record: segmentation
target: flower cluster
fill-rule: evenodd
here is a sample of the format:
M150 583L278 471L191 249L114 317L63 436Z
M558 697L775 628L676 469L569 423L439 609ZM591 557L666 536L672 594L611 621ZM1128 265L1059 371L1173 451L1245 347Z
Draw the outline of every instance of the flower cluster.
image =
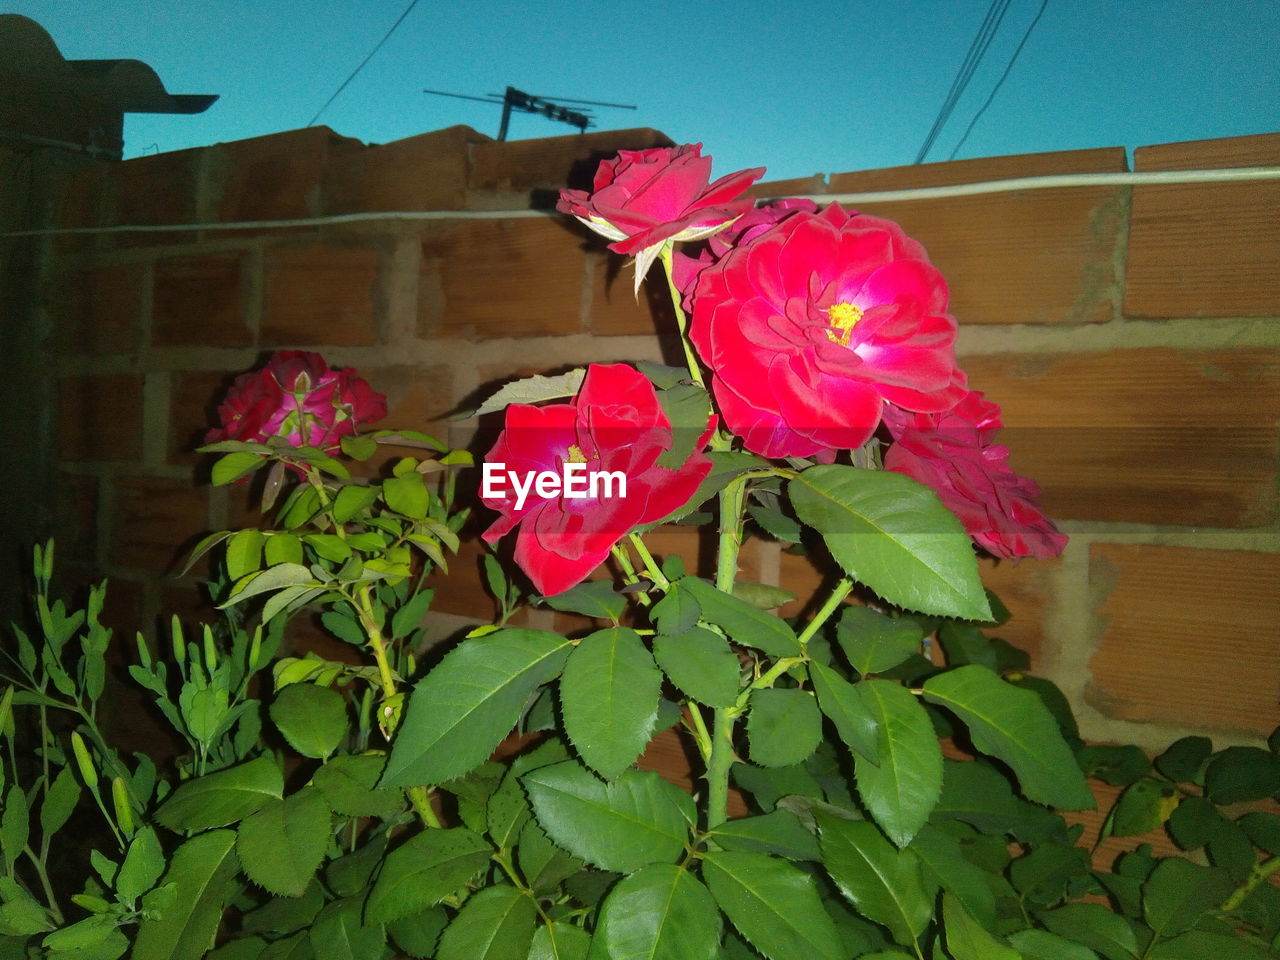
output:
M206 444L230 440L262 443L273 437L284 438L291 447L311 446L330 452L337 449L343 436L356 434L358 426L379 420L386 415L386 400L351 368L331 369L320 354L302 351L281 351L274 353L263 369L237 376L218 410L221 426L208 432Z
M998 407L970 388L955 358L956 321L949 311L948 285L921 245L892 221L796 198L755 207L742 195L764 171L747 169L710 183L710 160L696 146L621 152L597 171L594 192L562 191L558 207L611 240L610 250L636 256L637 283L660 253L670 267L669 281L690 318L688 337L710 375L710 389L724 424L746 450L767 458L805 458L831 464L841 451L862 448L884 425L892 439L883 465L928 485L963 523L978 546L999 557L1055 556L1067 541L1034 505L1040 489L1008 467L1008 451L992 439L1000 426ZM666 426L647 380L625 367L593 367L578 399L568 406L509 408L505 433L488 457L550 467L574 457L625 458L628 476L645 476L637 503L570 501L558 494L516 510L509 499L489 503L503 514L485 536L492 541L523 521L515 558L545 594L568 588L583 579L632 524L656 520L689 497L708 465L698 453L676 472L655 467ZM622 418L643 442L603 443L592 431ZM674 252L675 242L705 241L694 255Z

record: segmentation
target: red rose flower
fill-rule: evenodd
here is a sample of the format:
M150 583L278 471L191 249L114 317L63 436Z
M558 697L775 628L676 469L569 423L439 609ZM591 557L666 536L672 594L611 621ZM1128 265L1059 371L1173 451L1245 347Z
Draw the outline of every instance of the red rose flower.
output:
M714 416L688 459L676 470L658 465L658 459L672 446L672 429L649 380L628 365L591 365L576 398L572 402L538 407L518 403L507 407L505 429L486 458L482 500L501 515L482 536L490 544L520 524L513 557L543 595L559 594L582 581L606 559L613 545L636 526L658 520L685 504L712 467L701 451L714 428ZM584 496L570 491L567 468L579 470L579 485L591 487ZM538 477L548 475L562 479L543 487ZM612 474L597 485L589 477Z
M885 420L895 441L885 454L884 467L911 477L937 492L944 505L959 517L976 543L992 555L1003 558L1059 556L1068 540L1036 506L1041 490L1032 480L1017 475L1008 465L1009 449L993 442L1001 424L999 407L977 391L968 393L953 409L938 414L910 413L891 406L885 410Z
M375 392L352 368L331 369L320 354L301 351L279 351L272 356L265 368L236 378L218 412L222 426L211 431L205 441L211 443L226 440L263 442L272 437L284 437L291 446L314 446L330 452L337 449L343 436L354 434L359 425L376 421L386 415L386 397Z
M727 425L753 451L769 457L817 455L829 459L835 449L858 448L876 431L886 399L912 411L939 412L952 406L963 392L954 385L956 321L946 313L949 293L941 274L931 265L922 246L889 220L846 212L834 203L819 214L797 212L736 248L700 275L694 296L691 340L713 373L715 395Z
M709 184L712 157L701 157L701 143L673 148L655 148L637 151L620 151L616 158L602 162L595 176L592 192L562 189L556 209L574 216L590 228L613 241L608 248L618 253L637 256L637 286L665 242L702 239L751 209L752 200L740 197L764 172L764 167L736 172Z

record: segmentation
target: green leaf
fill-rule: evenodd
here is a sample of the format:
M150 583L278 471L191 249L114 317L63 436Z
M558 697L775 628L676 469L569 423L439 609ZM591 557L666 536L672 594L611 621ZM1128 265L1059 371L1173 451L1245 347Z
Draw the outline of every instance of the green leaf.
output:
M1009 765L1017 776L1024 794L1031 800L1061 809L1092 809L1095 801L1056 723L1041 699L1033 693L1012 686L984 667L968 665L931 677L924 685L924 698L930 702L946 707L965 723L978 750L996 757Z
M324 868L324 881L332 893L340 897L358 896L366 892L372 881L373 874L382 863L387 844L387 835L383 832L376 832L361 846L352 852L329 861Z
M956 820L969 824L984 833L994 835L1011 834L1024 843L1039 842L1055 830L1064 833L1061 819L1043 808L1023 801L1015 796L1011 785L1003 775L985 762L944 759L944 774L942 795L931 817L936 821Z
M1084 945L1070 941L1056 934L1036 929L1028 929L1009 934L1008 939L1011 945L1020 952L1025 960L1098 960L1097 954Z
M771 610L797 599L796 595L785 589L767 584L750 581L736 580L733 585L732 592L735 597L745 601L755 608L766 611Z
M1280 855L1280 817L1274 814L1261 812L1251 812L1237 819L1237 823L1245 832L1252 843L1272 856Z
M683 578L674 582L664 597L655 604L652 610L652 617L661 633L674 636L679 635L693 628L701 616L701 608L687 587L683 586L688 578Z
M211 470L211 480L214 486L227 485L250 473L264 466L269 462L267 458L259 454L247 452L232 452L216 460Z
M759 853L740 851L707 852L703 860L703 876L715 900L742 936L761 953L772 960L842 960L845 956L835 924L822 906L813 877L785 861Z
M378 498L380 491L378 486L345 485L341 488L335 498L331 512L335 523L346 523L371 506ZM316 537L333 535L308 535L307 540L322 557L341 563L346 557L327 556L316 543ZM335 554L341 551L333 550Z
M287 563L304 564L302 542L299 537L293 534L277 533L266 539L263 552L266 565L271 566Z
M787 485L792 504L801 520L821 533L833 556L851 576L875 590L884 599L906 609L970 620L990 621L992 613L979 577L973 545L958 518L944 507L934 492L904 475L888 471L873 471L838 465L810 467Z
M660 634L653 639L653 656L672 683L691 698L712 707L728 707L735 703L738 693L741 665L725 638L707 629L692 626L676 635Z
M1170 938L1191 929L1203 915L1217 907L1232 893L1233 883L1224 870L1197 865L1180 857L1169 857L1160 861L1143 886L1143 910L1145 918L1158 939Z
M272 800L240 824L237 833L237 852L244 871L250 880L276 895L295 897L302 895L319 867L330 839L330 812L323 796L317 790L305 788L283 800Z
M430 505L430 494L424 484L422 475L413 470L403 475L390 478L382 483L382 496L391 509L407 517L420 520L426 518Z
M587 960L592 941L592 936L580 928L564 921L553 921L549 924L542 924L538 926L533 936L527 960Z
M529 886L538 894L552 893L565 879L578 873L585 867L584 863L553 843L535 821L528 819L522 826L516 848L517 863Z
M1201 736L1187 736L1172 743L1154 762L1156 769L1170 779L1179 782L1200 782L1200 774L1213 749L1212 742L1209 738Z
M713 467L694 492L693 496L681 507L674 510L666 516L644 526L641 530L679 521L692 513L701 505L724 489L733 479L745 472L767 466L767 462L751 454L741 451L712 451L706 454Z
M362 462L371 458L377 449L377 442L373 437L359 436L344 436L340 442L342 452L347 456L357 461Z
M855 685L875 725L877 762L872 763L858 753L853 757L859 794L876 822L898 847L905 846L927 820L941 793L943 772L941 751L933 726L925 709L907 689L891 681L873 678Z
M818 811L816 817L820 830L820 839L824 865L844 896L866 917L886 927L897 942L907 945L914 944L932 918L934 893L926 886L919 860L908 851L895 849L872 823L865 821L849 821Z
M925 879L954 895L964 907L969 916L986 926L992 926L996 916L995 900L989 874L965 857L959 842L938 827L926 824L912 840L908 850L918 858L923 866Z
M1056 902L1073 893L1072 886L1089 877L1089 859L1087 850L1073 845L1049 843L1038 845L1025 855L1013 861L1008 868L1009 880L1027 904L1047 905Z
M654 730L662 676L638 634L629 628L616 627L593 633L579 642L565 664L559 687L565 733L583 760L606 779L614 779L632 764L647 745Z
M1178 795L1171 786L1148 779L1141 779L1127 787L1119 797L1104 826L1104 835L1125 836L1137 836L1159 828L1168 818L1178 803Z
M246 576L236 582L228 599L218 605L218 609L224 609L264 593L293 586L318 586L308 569L298 564L284 563Z
M772 854L789 859L818 861L821 855L816 837L802 826L797 817L789 811L779 809L762 815L729 820L714 828L710 834L723 848L735 850L746 850Z
M1204 777L1205 795L1216 804L1222 805L1261 800L1280 792L1280 756L1257 747L1229 747L1213 757L1206 768Z
M605 580L585 581L574 588L560 594L543 598L543 603L555 610L570 613L576 613L598 619L607 619L617 624L626 606L626 598L616 592L611 581Z
M434 596L434 590L424 589L413 594L403 605L396 609L391 621L391 631L393 636L399 638L409 637L421 624L428 611Z
M428 958L433 955L440 936L448 921L448 917L443 908L435 907L419 913L406 916L387 924L387 932L398 947L411 957L418 958Z
M1086 777L1096 778L1114 786L1128 786L1146 775L1151 770L1151 763L1143 749L1130 745L1088 745L1076 750L1077 763Z
M570 652L570 641L557 635L530 630L510 629L467 640L444 657L440 664L415 686L401 730L396 737L382 781L384 785L409 786L436 783L462 775L485 760L517 722L528 698L538 687L558 676Z
M913 653L919 652L924 633L919 624L910 618L892 618L866 607L851 605L845 607L837 626L837 639L853 667L861 674L880 673L897 666Z
M689 825L693 818L691 798L655 773L629 770L612 782L602 782L576 762L570 761L534 770L522 778L539 823L553 842L578 857L603 869L627 873L651 863L673 862L680 856L689 838Z
M1201 797L1189 796L1182 798L1167 816L1167 830L1174 840L1183 850L1192 850L1204 846L1226 825L1226 821L1211 802Z
M968 913L956 897L949 893L943 893L943 913L948 951L954 960L1021 960L1020 954L1014 949L1000 942Z
M176 831L205 829L223 826L242 819L262 808L272 798L279 799L284 791L281 771L273 757L264 756L243 764L197 778L180 785L158 810L155 819L164 826Z
M274 898L262 906L244 915L243 932L251 934L265 934L272 938L292 933L311 925L325 904L327 897L320 883L316 881L310 884L301 898Z
M131 960L198 960L212 948L225 905L233 891L238 862L234 852L235 832L230 830L214 830L196 836L182 844L175 852L163 880L175 885L176 893L173 905L158 917L144 918L138 928Z
M773 656L795 656L801 651L794 632L778 617L760 610L749 603L719 590L706 581L693 577L686 577L678 582L681 590L687 590L698 604L702 619L723 629L732 640L743 645L759 649ZM673 632L663 628L664 633Z
M40 818L42 837L47 840L63 827L74 811L81 794L80 784L70 766L65 766L58 773L51 785L41 806Z
M645 958L649 960L713 960L717 956L722 927L719 909L708 890L684 868L671 864L652 864L623 879L612 890L602 906L594 938L610 958Z
M1239 938L1223 934L1206 931L1190 931L1175 938L1156 944L1146 956L1151 960L1267 960L1274 955Z
M248 574L257 571L261 566L263 554L264 535L258 529L242 529L233 534L226 543L225 561L227 576L231 581L235 581Z
M440 941L435 960L527 960L537 918L534 900L509 885L501 884L484 889L470 898L446 929Z
M415 835L388 855L369 896L366 912L367 921L374 924L384 924L422 911L435 905L458 890L487 864L494 850L484 838L465 828L429 829Z
M348 732L348 718L346 702L342 695L331 689L307 683L296 683L285 687L278 692L270 707L271 718L289 744L303 756L321 759L326 758L336 750Z
M376 786L385 765L385 757L374 755L346 755L336 757L314 772L313 783L327 801L332 811L343 816L368 817L391 817L402 808L405 802L403 791L394 788Z
M110 945L107 950L95 950L116 931L117 919L111 916L94 915L49 934L42 940L42 945L48 952L43 956L57 960L73 957L77 960L104 960L108 957L118 957L123 951L111 952Z
M697 442L706 431L712 410L709 395L703 387L693 383L681 383L657 392L657 398L671 425L672 445L658 458L657 465L672 470L680 469L695 449Z
M148 826L143 826L133 837L115 881L116 892L123 901L130 901L154 887L165 867L164 853L154 830Z
M1135 930L1125 918L1098 904L1069 904L1057 909L1039 914L1039 918L1050 932L1085 945L1109 960L1135 960L1142 950Z
M812 754L817 747L822 735L821 714L812 695L799 689L772 688L755 690L751 696L747 727L752 762L759 766L782 767L800 763Z
M834 670L812 659L808 665L808 671L821 710L835 725L841 739L856 754L873 763L879 762L879 753L876 720L859 687L848 682Z
M307 934L316 960L383 960L386 954L385 934L381 927L362 923L360 897L336 901L327 905L320 913Z
M764 532L778 540L787 543L799 543L802 535L802 527L795 520L778 510L762 505L752 505L747 508L747 512L752 517Z
M28 842L30 829L28 800L20 786L15 783L10 786L6 796L3 814L0 818L0 842L7 867L7 872L12 876L14 864Z
M471 416L481 416L501 410L511 404L532 404L550 400L577 396L586 374L586 368L576 368L568 372L555 376L536 375L508 383L486 399Z

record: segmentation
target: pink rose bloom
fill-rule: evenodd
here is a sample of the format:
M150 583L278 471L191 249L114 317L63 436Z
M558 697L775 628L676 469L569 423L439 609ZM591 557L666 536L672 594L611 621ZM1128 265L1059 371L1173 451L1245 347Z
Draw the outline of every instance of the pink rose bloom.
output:
M657 461L672 444L672 429L650 381L629 365L591 365L577 396L571 402L540 406L514 404L506 408L506 427L485 462L504 465L500 496L482 496L486 505L502 514L482 536L490 544L520 525L513 557L543 595L557 595L582 581L607 558L612 547L636 526L661 519L687 502L711 468L711 462L701 451L715 426L714 415L689 458L677 470L660 466ZM561 477L566 463L582 463L587 471L618 471L626 476L626 496L619 496L616 488L607 497L602 486L597 497L567 498L560 492L544 499L531 486L522 505L507 474L515 473L523 486L531 476L547 471Z
M671 148L655 148L637 151L620 151L616 158L602 162L596 172L592 192L562 189L556 209L574 216L591 229L613 241L608 247L615 252L637 257L637 285L666 241L693 241L710 235L752 208L752 199L740 197L764 172L764 167L732 173L710 184L712 157L701 157L701 143Z
M1036 506L1041 490L1032 480L1017 475L1008 465L1009 449L993 442L1001 425L999 406L985 398L981 392L968 392L955 407L942 413L910 413L891 406L886 409L884 418L895 441L885 454L884 468L904 474L933 489L946 507L958 516L976 543L992 555L1003 558L1059 556L1068 540Z
M375 392L352 368L331 369L320 354L302 351L280 351L273 354L264 369L237 377L218 411L222 426L211 431L206 438L208 444L229 439L261 443L272 437L284 437L291 446L312 446L331 452L337 449L343 436L356 434L358 426L380 420L386 413L386 397Z
M714 392L728 428L743 439L747 449L768 457L811 456L830 460L835 450L861 447L875 432L886 400L914 412L942 412L955 404L964 391L954 382L956 321L946 313L949 293L943 277L929 261L923 247L891 221L844 211L835 203L819 213L796 212L741 244L700 274L694 295L690 337L713 374Z

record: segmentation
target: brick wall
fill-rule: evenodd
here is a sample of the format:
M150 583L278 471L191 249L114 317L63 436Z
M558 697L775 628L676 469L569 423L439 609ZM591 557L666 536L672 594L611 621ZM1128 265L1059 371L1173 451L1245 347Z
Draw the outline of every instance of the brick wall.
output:
M1245 185L1072 188L869 205L864 210L898 219L925 244L952 286L962 360L972 382L1004 406L1014 465L1044 486L1046 506L1073 538L1058 561L984 564L989 580L1016 614L1006 631L1072 699L1087 737L1159 746L1184 733L1209 733L1221 744L1254 740L1280 722L1280 520L1277 516L1277 425L1280 420L1280 182ZM193 585L173 575L176 545L189 545L202 531L245 520L243 493L195 485L205 468L191 450L227 380L274 347L307 347L359 368L390 397L390 422L468 438L465 429L443 423L442 413L509 376L602 360L675 358L662 298L632 300L628 270L570 220L550 218L332 224L324 226L62 237L48 249L45 307L52 332L43 374L53 381L58 484L50 501L64 558L82 573L112 576L121 624L151 623L162 611L199 609ZM504 144L459 126L372 148L317 128L86 169L65 184L55 226L228 222L392 210L497 210L525 207L567 183L582 185L600 154L670 142L657 131L636 129ZM836 174L757 187L758 196L900 188L1041 174L1125 170L1125 153L1114 148ZM1280 134L1138 148L1137 170L1280 164ZM486 617L490 608L468 546L437 601L447 615ZM760 576L804 594L819 581L808 562L756 543L745 557ZM693 532L664 533L661 549L697 554ZM551 626L558 615L543 611L534 622Z

